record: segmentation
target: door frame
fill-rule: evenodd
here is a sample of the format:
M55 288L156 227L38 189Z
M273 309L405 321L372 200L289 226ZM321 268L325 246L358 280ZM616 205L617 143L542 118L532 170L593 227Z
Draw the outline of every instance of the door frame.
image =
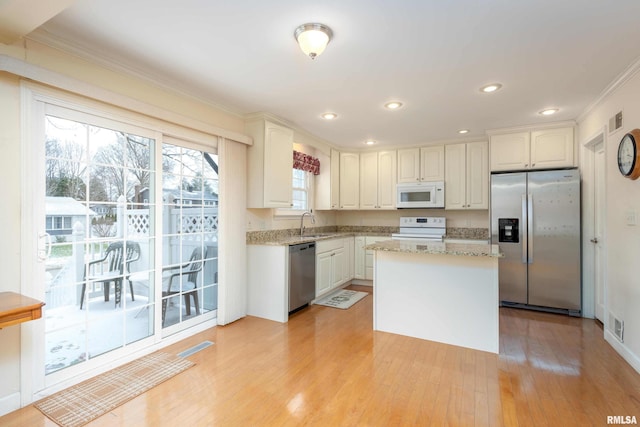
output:
M595 199L595 168L596 150L601 144L604 150L604 174L606 178L607 160L607 130L605 126L580 143L582 158L581 166L582 176L582 214L583 218L582 225L582 272L583 280L582 303L583 307L582 312L583 317L590 318L595 318L596 291L595 286L595 272L594 267L595 251L594 246L590 240L595 236L595 212L597 208L602 215L601 222L606 224L606 185L603 186L604 192L602 199L603 206L596 206ZM603 271L604 311L604 319L605 331L608 316L607 301L607 256L606 235L606 226L603 229L603 235L599 236L602 247L602 258L601 263Z
M209 140L217 142L219 137L128 111L124 107L112 106L97 100L66 93L31 82L21 82L21 184L22 195L21 206L21 293L36 298L44 294L44 270L33 267L38 264L37 251L39 247L38 232L32 226L40 221L39 213L44 211L44 198L40 201L33 197L39 188L44 188L44 177L34 173L33 161L37 156L39 148L34 142L39 136L44 134L44 124L35 119L44 115L44 104L48 103L72 109L81 106L86 113L152 130L159 133L155 143L162 144L162 135L168 134L206 147ZM112 359L93 364L85 369L73 370L54 384L46 384L44 372L44 355L41 351L45 333L44 319L22 324L20 334L20 406L24 407L39 399L153 352L217 325L217 311L208 318L184 330L174 331L160 328L159 307L156 314L156 334L128 347L132 350L127 355L116 351ZM159 278L155 286L160 289ZM157 238L156 245L162 245ZM157 246L156 254L160 253Z

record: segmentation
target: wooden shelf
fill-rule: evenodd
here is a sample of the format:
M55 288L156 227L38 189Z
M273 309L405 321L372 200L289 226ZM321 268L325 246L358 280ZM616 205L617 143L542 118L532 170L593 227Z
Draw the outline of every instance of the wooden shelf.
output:
M44 303L35 299L13 292L0 292L0 329L5 327L40 318L42 315L42 307Z

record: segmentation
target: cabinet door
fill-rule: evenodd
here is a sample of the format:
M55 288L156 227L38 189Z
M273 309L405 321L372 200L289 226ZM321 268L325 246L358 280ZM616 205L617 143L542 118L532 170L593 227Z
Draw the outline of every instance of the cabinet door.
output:
M398 150L397 157L397 183L412 183L420 181L420 148L415 148L413 149L408 149Z
M332 264L332 256L333 252L324 252L316 255L316 298L331 289L333 277Z
M477 142L475 143L468 143L466 149L466 208L471 209L488 209L489 203L489 180L488 157L488 142Z
M373 280L374 266L374 250L365 250L365 273L364 278L367 280ZM366 236L365 241L366 245L378 242L384 240L389 240L391 237L379 236Z
M378 191L378 153L374 152L360 154L360 209L374 209L378 207L377 201Z
M452 144L445 146L445 209L466 209L466 144Z
M365 236L357 236L354 240L354 278L359 279L365 279L365 249L364 251L365 243Z
M344 274L345 272L345 252L343 248L334 250L331 255L332 261L332 274L331 287L334 288L343 284L346 278Z
M558 129L550 129L539 131L531 132L531 167L536 169L568 167L574 166L574 137L573 128L562 128Z
M272 123L266 122L265 126L264 169L264 207L276 208L281 207L287 208L291 207L292 199L293 137L293 131L289 129Z
M445 163L445 153L444 146L434 146L432 147L425 147L420 149L420 156L421 160L420 173L421 181L443 181L445 177L444 167Z
M382 209L395 209L396 203L396 179L397 155L396 151L382 151L378 153L377 188L377 208Z
M340 188L339 193L340 205L340 209L359 209L359 155L356 153L340 153Z
M530 132L523 132L518 133L492 136L490 140L491 144L490 167L492 171L521 170L530 168Z
M348 237L343 239L345 253L344 274L343 274L345 282L354 279L354 260L355 262L354 253L354 237Z
M340 153L336 150L331 150L331 156L330 163L331 161L330 180L330 203L331 209L338 209L340 201L339 196L340 174Z

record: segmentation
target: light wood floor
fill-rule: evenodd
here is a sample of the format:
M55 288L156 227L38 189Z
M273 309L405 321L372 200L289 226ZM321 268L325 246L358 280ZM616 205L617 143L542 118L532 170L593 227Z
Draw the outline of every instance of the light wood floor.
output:
M372 296L368 296L347 311L315 305L292 316L288 325L249 317L226 326L213 328L163 350L177 353L209 339L216 344L189 357L197 365L96 420L90 426L341 426L442 426L606 426L608 415L634 416L640 421L640 376L604 341L602 328L593 320L504 308L500 312L500 355L372 331ZM31 405L0 418L0 426L56 426ZM372 291L368 287L351 288Z

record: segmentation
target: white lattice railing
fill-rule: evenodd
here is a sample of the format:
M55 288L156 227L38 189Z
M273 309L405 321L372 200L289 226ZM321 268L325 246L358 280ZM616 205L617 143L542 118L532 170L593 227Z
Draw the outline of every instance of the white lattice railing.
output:
M168 209L164 213L169 215L169 229L167 233L185 235L204 234L205 240L217 240L218 218L218 207L206 208L194 207L196 208ZM126 216L127 234L129 237L142 236L148 236L150 228L150 217L148 209L132 209L126 211Z

